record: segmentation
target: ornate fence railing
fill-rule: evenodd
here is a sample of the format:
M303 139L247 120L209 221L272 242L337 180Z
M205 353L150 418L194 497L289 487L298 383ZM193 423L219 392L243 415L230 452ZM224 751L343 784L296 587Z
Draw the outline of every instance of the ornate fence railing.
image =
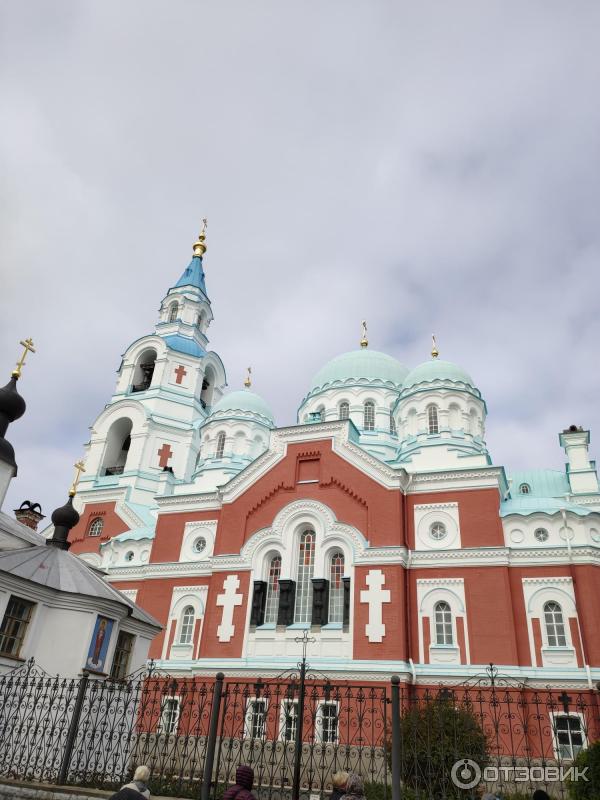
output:
M390 682L364 683L331 680L300 667L298 672L263 680L171 676L148 669L117 682L86 676L69 679L49 675L30 662L0 678L0 778L114 789L129 781L136 764L150 766L152 793L215 800L234 782L236 767L248 763L255 771L255 790L261 800L328 800L335 772L358 772L367 785L367 800L471 797L481 786L507 796L543 788L555 797L565 797L566 787L562 772L577 765L578 753L600 738L598 692L533 688L500 677L492 667L482 678L454 686L403 686L395 676Z

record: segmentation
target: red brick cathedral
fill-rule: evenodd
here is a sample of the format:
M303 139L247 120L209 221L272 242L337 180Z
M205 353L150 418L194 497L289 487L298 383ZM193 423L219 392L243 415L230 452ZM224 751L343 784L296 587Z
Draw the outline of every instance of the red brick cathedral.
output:
M130 344L123 356L114 394L92 425L80 495L81 520L71 534L72 552L106 570L112 582L165 625L151 652L160 668L179 675L213 675L217 670L252 679L277 675L298 663L305 629L310 631L308 657L313 668L342 681L387 681L394 672L407 684L457 683L482 672L490 662L517 681L586 690L600 679L600 639L597 622L600 603L600 495L595 466L588 453L589 432L573 424L558 436L565 453L566 469L512 472L494 463L485 445L486 402L467 371L440 358L434 341L430 360L410 369L392 356L370 349L365 325L359 348L334 358L314 376L299 407L296 424L278 428L267 403L251 390L250 372L244 389L226 392L225 369L218 355L208 348L207 330L213 317L202 265L207 243L203 232L194 246L191 263L163 299L155 331Z

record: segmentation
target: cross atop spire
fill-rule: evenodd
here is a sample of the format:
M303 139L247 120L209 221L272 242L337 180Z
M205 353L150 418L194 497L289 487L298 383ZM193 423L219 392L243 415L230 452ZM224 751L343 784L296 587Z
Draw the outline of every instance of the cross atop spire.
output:
M77 488L81 477L81 473L86 471L83 460L79 460L79 461L75 463L74 467L76 471L74 480L69 491L69 497L74 497L77 491Z
M18 379L21 375L22 369L25 363L25 360L29 352L36 353L35 349L33 345L34 344L31 337L27 339L20 341L21 346L23 346L24 350L18 362L17 362L15 370L14 369L11 376Z
M251 377L252 369L249 365L247 368L247 375L245 380L244 383L245 388L248 389L251 387L251 382L252 384Z
M439 355L439 351L437 347L436 338L434 334L432 334L432 344L431 355L433 359L436 359Z
M194 257L202 257L206 251L207 248L205 243L206 237L207 221L206 217L202 219L203 225L200 233L197 240L193 246L193 253Z
M362 349L368 347L367 330L367 323L364 319L361 324L362 326L362 336L360 341L360 345Z

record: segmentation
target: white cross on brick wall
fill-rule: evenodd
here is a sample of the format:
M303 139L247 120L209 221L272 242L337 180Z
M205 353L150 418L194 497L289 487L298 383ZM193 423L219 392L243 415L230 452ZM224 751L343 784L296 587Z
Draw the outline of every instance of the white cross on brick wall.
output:
M385 635L386 628L383 622L383 604L391 602L391 594L390 590L384 589L385 580L385 576L382 570L370 570L366 577L366 583L369 588L360 592L360 602L368 604L368 622L365 627L365 634L370 642L382 642Z
M235 631L235 627L233 623L233 618L235 607L241 605L243 600L243 595L237 592L240 585L239 579L237 575L228 575L223 582L223 592L217 596L216 604L223 607L221 622L217 629L217 635L220 642L229 642L233 636Z

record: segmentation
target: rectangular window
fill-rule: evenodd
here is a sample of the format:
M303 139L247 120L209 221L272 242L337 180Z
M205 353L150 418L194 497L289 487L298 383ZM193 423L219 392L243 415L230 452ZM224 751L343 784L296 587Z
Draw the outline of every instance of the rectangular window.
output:
M323 743L330 743L335 744L338 740L338 704L334 701L325 701L320 704L317 714L317 740Z
M553 729L555 741L555 749L557 757L561 760L571 760L575 759L578 753L584 748L586 743L580 715L564 714L558 714L554 716L553 725Z
M280 739L286 742L295 742L298 722L298 700L285 700L281 703L280 726Z
M111 669L110 676L113 680L122 680L127 676L129 669L129 664L135 638L133 634L122 631L120 631L118 635L116 646Z
M180 710L179 707L179 698L175 697L164 697L161 703L161 714L156 733L160 733L169 735L177 732L178 722Z
M266 727L267 699L259 698L249 698L247 706L245 732L246 737L254 739L261 739L265 737Z
M19 657L21 652L23 641L32 616L33 609L36 604L15 596L11 596L8 603L0 629L0 654L15 657Z

